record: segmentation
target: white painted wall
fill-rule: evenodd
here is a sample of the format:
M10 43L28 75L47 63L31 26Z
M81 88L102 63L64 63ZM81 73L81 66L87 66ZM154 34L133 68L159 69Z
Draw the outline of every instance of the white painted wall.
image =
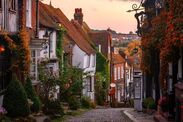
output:
M9 21L8 26L10 32L16 32L17 30L17 14L15 14L9 13L9 20L8 23Z
M45 59L43 58L48 58L49 56L49 52L48 54L49 50L49 45L47 44L44 45L48 47L46 49L42 49L40 52L40 58ZM39 33L39 38L42 39L43 39L43 34L44 36L46 31L44 30L40 30Z
M92 91L88 92L87 90L86 83L87 80L84 80L85 82L83 84L84 87L82 92L84 96L86 96L90 98L90 99L94 101L95 97L94 96L95 92L94 91L94 79L96 68L96 54L91 54L89 55L87 54L82 50L75 44L73 48L73 50L72 65L80 68L84 70L84 73L87 73L87 76L91 77L92 85ZM85 79L86 76L83 76L84 79Z
M50 48L49 46L49 42L45 45L47 45L47 48L42 50L41 50L40 54L40 58L49 58L49 47L50 49L50 58L53 59L54 58L55 60L56 56L56 44L57 38L56 31L50 32L52 31L48 31L48 34L51 33L50 38ZM45 34L46 30L40 30L39 33L39 38L41 39L45 38L43 37Z
M84 60L86 60L86 56L85 58L86 53L84 52L75 44L73 48L72 64L72 65L82 69L84 68Z
M57 41L56 31L55 31L50 35L50 39L51 43L50 42L51 46L51 51L50 58L56 58L56 39Z
M92 87L92 91L88 91L87 88L87 81L85 77L84 80L85 82L83 83L84 89L83 87L82 93L83 95L89 97L93 102L95 99L95 95L94 82L95 82L94 78L95 80L94 75L90 75L91 79Z

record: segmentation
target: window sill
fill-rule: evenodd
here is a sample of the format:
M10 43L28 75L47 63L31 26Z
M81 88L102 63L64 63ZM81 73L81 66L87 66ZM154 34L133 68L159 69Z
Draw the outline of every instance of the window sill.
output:
M10 9L9 8L9 12L13 14L16 14L16 10Z
M26 26L26 28L31 29L32 29L32 26Z

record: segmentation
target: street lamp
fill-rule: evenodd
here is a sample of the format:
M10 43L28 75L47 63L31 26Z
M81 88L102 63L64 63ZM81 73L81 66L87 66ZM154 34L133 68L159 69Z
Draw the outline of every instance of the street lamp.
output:
M144 32L144 29L145 31L148 27L142 27L144 19L144 16L148 15L147 14L147 13L143 11L137 12L140 10L144 10L145 9L144 6L145 6L144 3L145 0L141 0L139 7L137 4L133 4L132 6L132 10L128 10L127 12L131 12L135 11L136 12L135 15L134 15L137 21L137 31L136 32L139 37L141 37L143 32ZM148 25L149 26L149 22Z

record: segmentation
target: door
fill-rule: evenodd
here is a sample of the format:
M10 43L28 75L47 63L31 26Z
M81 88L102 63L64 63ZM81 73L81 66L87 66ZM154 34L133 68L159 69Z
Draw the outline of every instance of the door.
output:
M6 89L8 85L11 80L11 76L10 65L11 64L10 57L10 52L5 49L5 52L1 52L0 55L0 96L2 92L2 91Z

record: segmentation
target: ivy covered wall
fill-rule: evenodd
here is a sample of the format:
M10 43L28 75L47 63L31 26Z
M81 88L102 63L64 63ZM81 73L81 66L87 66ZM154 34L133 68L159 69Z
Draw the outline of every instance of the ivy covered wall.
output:
M109 62L106 58L106 57L101 54L102 53L97 52L96 57L96 79L95 88L96 92L95 90L96 96L95 94L97 104L101 105L105 105L104 104L107 98L108 92L108 88L110 81L110 77Z

